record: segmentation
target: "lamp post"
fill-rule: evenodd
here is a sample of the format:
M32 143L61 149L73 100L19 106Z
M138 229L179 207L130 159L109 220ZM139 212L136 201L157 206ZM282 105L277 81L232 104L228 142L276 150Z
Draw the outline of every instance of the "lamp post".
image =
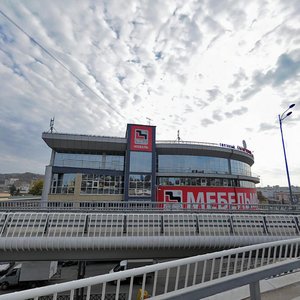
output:
M280 114L278 115L280 127L281 136L283 148L285 163L287 176L288 182L289 191L290 199L290 204L293 204L293 197L290 180L288 165L287 160L285 146L283 134L282 127L282 121L286 118L292 114L292 111L288 111L295 106L295 104L291 104L280 116Z

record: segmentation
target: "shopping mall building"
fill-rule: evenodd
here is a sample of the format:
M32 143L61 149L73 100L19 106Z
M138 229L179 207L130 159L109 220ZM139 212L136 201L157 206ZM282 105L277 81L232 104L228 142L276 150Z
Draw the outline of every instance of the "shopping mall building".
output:
M149 201L193 203L204 209L205 205L235 203L244 204L257 202L255 183L259 183L259 178L251 173L251 167L254 162L253 154L247 149L243 147L224 144L217 144L194 142L172 141L156 141L156 126L128 124L125 137L120 137L51 133L43 133L42 138L52 150L50 164L46 167L44 188L42 201Z

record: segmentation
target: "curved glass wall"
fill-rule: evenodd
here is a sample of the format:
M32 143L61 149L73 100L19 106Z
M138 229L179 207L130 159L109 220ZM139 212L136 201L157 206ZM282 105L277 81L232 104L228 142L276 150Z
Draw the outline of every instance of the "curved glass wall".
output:
M159 177L158 180L158 184L164 186L214 186L231 187L235 187L256 188L255 183L252 182L226 178L209 178L181 177Z
M170 186L218 186L233 187L238 186L238 183L236 179L211 178L205 178L185 177L159 177L158 179L158 183L159 185Z
M234 175L240 175L251 176L251 167L246 163L234 160L231 160L231 173Z
M116 155L110 155L84 154L62 153L55 153L54 166L67 167L83 168L98 169L104 169L124 171L124 156Z
M240 187L251 188L256 188L255 183L247 181L240 181Z
M173 173L197 173L220 174L229 174L229 168L228 159L222 158L203 156L179 155L158 155L158 172Z

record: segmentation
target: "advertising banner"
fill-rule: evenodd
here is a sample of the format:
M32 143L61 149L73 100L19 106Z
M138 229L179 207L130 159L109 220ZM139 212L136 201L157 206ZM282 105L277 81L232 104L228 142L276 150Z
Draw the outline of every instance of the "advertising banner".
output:
M182 208L201 209L207 209L218 208L222 209L235 208L239 209L248 208L249 204L253 205L258 204L257 194L255 188L245 188L223 187L204 187L182 186L159 186L157 189L157 201L159 202L182 203Z
M152 151L153 146L152 143L153 131L153 127L149 126L137 125L132 125L130 129L131 133L130 148L130 150L135 151L153 152Z

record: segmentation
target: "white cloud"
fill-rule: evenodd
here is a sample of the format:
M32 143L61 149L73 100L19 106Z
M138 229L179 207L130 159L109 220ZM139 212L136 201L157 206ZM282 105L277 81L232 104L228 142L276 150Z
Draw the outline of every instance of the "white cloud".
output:
M49 153L40 136L42 131L47 129L50 118L55 116L55 126L58 131L93 134L124 136L126 124L130 122L147 123L147 116L156 125L159 139L174 139L180 127L182 140L239 144L246 138L250 149L254 150L256 162L254 168L263 180L263 184L286 184L277 119L277 113L284 111L292 101L297 104L291 117L285 121L284 128L288 145L293 183L300 185L300 178L297 169L300 163L295 136L299 134L300 36L300 4L297 0L255 1L228 0L192 1L151 1L133 0L122 2L115 0L97 2L91 1L52 1L48 3L33 1L7 1L1 1L0 8L93 90L88 89L0 14L0 71L1 75L0 116L0 171L34 171L43 172L43 166L47 164Z

